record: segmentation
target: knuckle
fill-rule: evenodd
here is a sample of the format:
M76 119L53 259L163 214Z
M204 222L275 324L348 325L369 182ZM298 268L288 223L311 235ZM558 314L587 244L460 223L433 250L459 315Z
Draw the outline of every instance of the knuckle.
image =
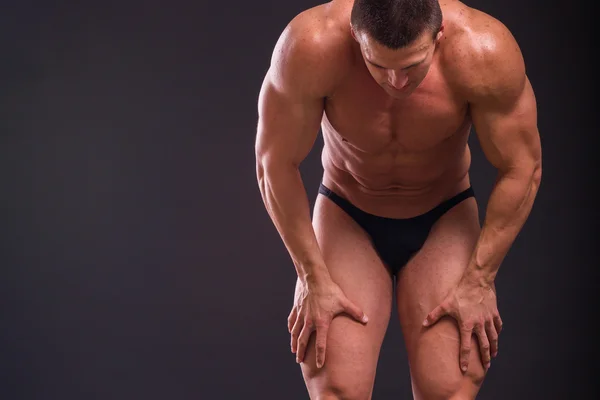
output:
M328 320L325 318L321 318L323 317L319 318L318 318L315 323L317 327L322 328L327 326L328 324Z

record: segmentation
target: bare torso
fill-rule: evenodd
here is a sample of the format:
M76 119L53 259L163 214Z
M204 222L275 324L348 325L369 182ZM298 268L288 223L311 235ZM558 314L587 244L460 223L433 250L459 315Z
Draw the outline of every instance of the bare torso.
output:
M446 33L435 53L434 60L425 79L409 97L400 100L391 98L372 78L350 33L349 12L353 1L340 0L335 6L326 6L329 20L347 37L347 59L348 69L334 91L325 101L325 111L321 124L324 140L322 159L324 171L323 183L367 212L392 218L405 218L421 214L469 186L470 151L467 142L471 127L468 104L453 88L444 69L448 53L444 47L453 40L457 27L452 14L462 14L460 10L466 8L461 2L442 3Z

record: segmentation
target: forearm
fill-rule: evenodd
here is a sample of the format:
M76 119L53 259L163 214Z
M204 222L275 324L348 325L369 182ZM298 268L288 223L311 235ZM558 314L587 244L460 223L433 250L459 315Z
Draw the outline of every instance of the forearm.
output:
M534 200L537 194L541 178L541 167L531 167L511 170L499 173L487 205L485 219L469 265L467 271L468 276L475 279L485 285L491 284L495 278L502 262L527 219L533 206Z
M299 277L303 281L317 279L328 274L316 238L310 217L309 204L304 185L298 167L291 164L266 165L258 161L257 168L257 177L260 191L266 208L292 259Z

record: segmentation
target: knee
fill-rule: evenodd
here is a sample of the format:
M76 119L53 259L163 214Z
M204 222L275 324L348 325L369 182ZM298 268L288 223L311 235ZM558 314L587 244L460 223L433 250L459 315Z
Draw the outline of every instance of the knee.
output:
M321 392L316 394L314 398L316 400L370 400L371 396L370 392L362 391L350 391L346 389L334 388L330 389L326 389Z
M418 380L416 391L420 394L416 398L427 400L474 400L483 382L485 374L483 368L479 366L472 366L464 375L458 370L441 374L430 374Z
M372 388L359 380L347 379L336 379L331 377L327 377L309 385L310 397L315 400L370 400Z

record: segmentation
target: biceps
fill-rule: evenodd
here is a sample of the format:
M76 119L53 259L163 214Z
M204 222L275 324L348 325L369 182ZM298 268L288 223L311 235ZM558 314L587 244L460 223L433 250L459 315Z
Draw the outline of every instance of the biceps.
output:
M539 134L537 126L537 112L535 96L528 81L526 86L516 102L510 107L496 107L484 105L478 105L472 106L472 117L474 125L481 147L490 163L500 170L510 170L520 168L535 168L541 161L541 150Z
M261 89L258 111L259 115L256 142L256 155L263 163L278 162L288 162L298 166L310 151L317 137L323 112L323 99L315 98L307 99L278 90L267 78Z

